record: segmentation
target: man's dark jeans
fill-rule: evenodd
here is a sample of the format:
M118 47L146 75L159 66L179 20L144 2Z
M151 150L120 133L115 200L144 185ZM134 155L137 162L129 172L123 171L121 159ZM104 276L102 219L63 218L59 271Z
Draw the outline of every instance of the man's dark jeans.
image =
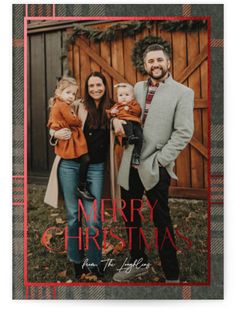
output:
M158 184L150 190L145 193L152 207L158 199L158 202L154 208L153 217L154 226L158 229L158 249L162 267L167 280L175 280L179 279L179 267L175 248L170 240L166 235L167 228L175 244L173 229L168 204L168 191L170 183L170 177L165 168L161 167L159 168L160 178ZM130 252L132 261L142 258L144 262L147 262L147 257L145 253L145 245L143 239L139 239L139 229L142 225L141 218L138 212L134 210L133 222L131 222L131 213L130 208L131 199L142 199L144 188L139 176L137 169L131 167L129 181L129 192L122 188L121 189L121 197L125 200L127 205L124 211L127 218L126 227L133 227L132 234L132 246ZM129 232L128 237L129 239Z

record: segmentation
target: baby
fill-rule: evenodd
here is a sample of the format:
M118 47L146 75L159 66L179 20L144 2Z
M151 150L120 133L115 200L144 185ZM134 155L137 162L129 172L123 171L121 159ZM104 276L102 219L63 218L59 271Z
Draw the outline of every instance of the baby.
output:
M126 121L126 124L123 124L123 128L125 132L125 138L126 144L134 144L134 148L132 158L132 165L137 166L140 164L140 155L143 141L143 137L141 125L141 120L140 118L142 110L138 102L134 98L134 91L133 86L127 83L121 83L114 86L117 87L117 96L118 102L110 109L106 111L109 118L117 118Z

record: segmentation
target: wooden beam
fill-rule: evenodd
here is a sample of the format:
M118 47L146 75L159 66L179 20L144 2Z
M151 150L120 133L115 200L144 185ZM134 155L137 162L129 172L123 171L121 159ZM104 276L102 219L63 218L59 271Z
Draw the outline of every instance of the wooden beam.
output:
M78 38L75 43L78 47L82 48L84 52L86 52L89 57L99 65L110 75L116 80L119 82L128 83L130 83L124 77L115 70L101 57L86 44L82 39Z
M180 198L185 198L203 200L207 200L208 198L208 190L204 188L197 188L179 187L174 187L170 186L169 191L169 197Z
M184 83L184 82L198 67L202 62L208 58L208 51L207 46L205 46L201 53L197 56L191 64L186 67L178 78L175 79L180 83Z
M44 32L59 30L70 28L72 29L72 32L74 32L74 25L77 24L81 24L84 26L93 26L99 24L107 23L111 23L113 21L105 20L90 21L76 20L69 20L57 21L59 20L53 21L46 21L48 20L39 21L29 20L27 27L27 33L30 34Z
M208 107L207 99L195 99L194 102L194 109L207 109Z
M59 26L43 27L32 29L28 31L27 32L28 35L31 34L43 33L53 31L64 30L68 30L66 29L70 26L68 25L59 25ZM73 30L73 28L71 28L71 33Z
M48 183L49 176L38 176L30 175L27 180L28 182L28 184L34 184L47 185Z
M196 149L207 159L208 159L208 149L203 145L202 144L199 140L194 137L193 136L190 142L191 145Z
M41 28L53 26L68 25L75 24L76 21L74 20L59 20L55 21L51 20L29 20L28 24L27 26L28 30L37 28L41 27Z

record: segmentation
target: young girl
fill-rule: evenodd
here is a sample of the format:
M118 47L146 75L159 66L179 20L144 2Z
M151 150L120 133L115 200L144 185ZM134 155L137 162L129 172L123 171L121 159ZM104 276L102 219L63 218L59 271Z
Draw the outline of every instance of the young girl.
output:
M87 185L87 172L89 164L89 158L87 144L81 127L82 125L81 121L78 117L74 112L72 106L75 100L78 87L75 79L70 77L62 77L57 83L55 94L49 101L49 105L51 108L50 115L48 123L48 127L56 131L63 128L67 128L71 130L71 138L67 140L57 140L55 147L55 153L61 157L62 159L79 161L80 165L80 170L78 187L77 189L79 193L79 197L84 198L88 200L95 200L94 196L90 192Z

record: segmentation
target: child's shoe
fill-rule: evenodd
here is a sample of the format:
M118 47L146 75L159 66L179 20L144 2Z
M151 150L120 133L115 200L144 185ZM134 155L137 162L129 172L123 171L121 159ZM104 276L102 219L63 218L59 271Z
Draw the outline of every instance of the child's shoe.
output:
M79 195L80 198L84 198L84 199L92 201L96 199L95 198L90 192L88 188L86 183L82 184L79 184L78 188L77 188Z
M131 144L135 144L139 141L139 137L132 135L128 138L128 144L133 145Z
M137 166L141 165L140 164L140 155L136 153L133 153L132 160L132 165Z

